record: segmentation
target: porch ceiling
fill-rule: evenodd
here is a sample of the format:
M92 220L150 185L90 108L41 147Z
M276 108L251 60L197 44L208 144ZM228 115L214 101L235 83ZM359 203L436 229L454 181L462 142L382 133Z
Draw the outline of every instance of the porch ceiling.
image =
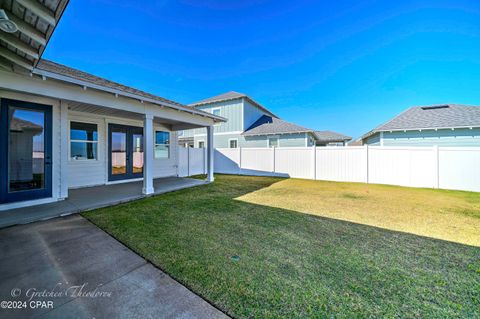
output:
M0 30L0 67L10 71L16 67L32 71L38 62L45 48L69 1L70 0L0 0L0 9L4 10L10 21L16 24L19 30L11 34Z
M94 115L106 116L119 118L139 121L143 121L144 114L140 113L132 112L120 109L114 108L105 107L71 101L68 102L70 112L71 111L80 112L84 113L88 113ZM203 127L189 123L158 117L154 117L154 123L168 126L170 130L174 131L188 129Z

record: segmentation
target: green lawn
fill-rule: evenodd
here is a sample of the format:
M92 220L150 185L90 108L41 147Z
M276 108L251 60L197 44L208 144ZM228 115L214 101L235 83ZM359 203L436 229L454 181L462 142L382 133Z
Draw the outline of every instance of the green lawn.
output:
M284 184L285 180L277 178L217 175L213 184L162 195L83 214L89 219L197 293L230 315L243 318L262 317L408 317L423 318L480 317L480 248L342 220L307 214L301 209L273 207L268 203L254 203L246 201L258 200L259 194L267 198L268 194L260 194L270 189L273 196L279 196L275 186ZM338 196L338 201L344 201L342 206L349 205L356 195L352 190L348 190L349 196ZM390 187L389 191L392 198L406 188ZM461 192L429 191L435 194L466 194ZM313 206L322 194L318 192L310 198ZM390 209L387 201L381 204L386 212ZM465 215L460 209L449 216ZM478 218L476 210L468 214ZM303 190L292 188L293 193ZM470 194L465 201L473 200Z

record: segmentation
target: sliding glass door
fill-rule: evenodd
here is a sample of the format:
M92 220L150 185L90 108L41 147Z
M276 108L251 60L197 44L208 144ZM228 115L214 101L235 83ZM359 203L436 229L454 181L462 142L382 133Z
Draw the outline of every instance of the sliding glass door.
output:
M0 163L0 202L4 203L50 197L52 196L52 128L52 110L51 106L6 99L2 99L0 114L0 154L1 158Z
M111 181L135 178L139 178L143 176L143 128L116 124L109 124L109 180Z

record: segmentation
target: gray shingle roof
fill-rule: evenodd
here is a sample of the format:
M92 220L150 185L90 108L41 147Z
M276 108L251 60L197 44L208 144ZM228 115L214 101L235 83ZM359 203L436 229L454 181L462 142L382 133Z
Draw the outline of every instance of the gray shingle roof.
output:
M143 98L155 101L155 103L164 105L177 107L181 109L191 110L202 115L224 121L222 117L215 116L210 113L199 110L191 106L184 105L180 103L170 100L127 86L78 70L49 60L41 59L38 64L35 70L45 71L87 83L90 83L102 87L119 91L137 96L139 98Z
M470 106L454 104L444 104L446 105L423 106L412 107L401 113L397 116L366 134L362 137L364 138L377 132L386 131L425 129L455 128L462 127L480 127L480 107L476 106Z
M130 87L84 72L49 60L41 59L37 65L37 69L43 70L54 73L70 77L71 78L114 89L133 94L162 102L184 107L191 108L177 102L166 99L143 91Z
M315 131L315 135L317 136L318 141L323 142L339 142L348 141L352 139L350 136L347 136L336 132L330 131Z
M223 93L216 96L212 97L193 103L189 104L189 106L196 107L203 105L217 102L228 101L237 99L244 98L252 104L259 108L261 110L270 115L271 116L276 117L278 117L260 104L247 95L246 94L233 91L228 91L230 92Z
M265 115L263 115L244 132L243 131L242 135L247 136L268 135L277 134L298 133L313 132L313 130L282 120L278 118Z
M190 106L196 106L206 104L223 101L231 100L239 98L247 97L247 95L246 94L233 91L223 93L200 101L190 104Z

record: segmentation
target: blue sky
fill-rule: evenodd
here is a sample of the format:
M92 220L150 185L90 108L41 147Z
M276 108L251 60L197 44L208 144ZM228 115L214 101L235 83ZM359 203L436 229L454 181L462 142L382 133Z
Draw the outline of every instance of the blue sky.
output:
M281 0L195 1L71 0L63 17L48 46L43 57L183 103L189 103L231 90L246 93L284 119L314 129L330 129L357 137L410 106L444 103L480 104L480 1L408 1L285 1Z

